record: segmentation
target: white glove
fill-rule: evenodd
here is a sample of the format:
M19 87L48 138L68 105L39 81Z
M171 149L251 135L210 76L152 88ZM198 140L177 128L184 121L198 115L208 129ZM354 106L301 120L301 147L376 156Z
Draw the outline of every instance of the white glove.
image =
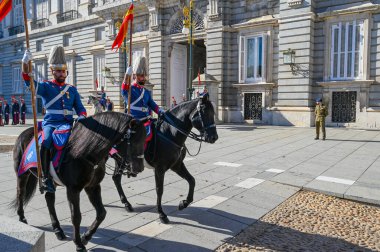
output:
M131 76L132 76L133 72L133 70L131 66L130 65L127 69L125 74Z
M87 118L83 115L81 115L77 117L77 121Z
M28 64L30 60L31 61L33 58L33 57L29 49L26 49L23 57L22 60L23 63Z

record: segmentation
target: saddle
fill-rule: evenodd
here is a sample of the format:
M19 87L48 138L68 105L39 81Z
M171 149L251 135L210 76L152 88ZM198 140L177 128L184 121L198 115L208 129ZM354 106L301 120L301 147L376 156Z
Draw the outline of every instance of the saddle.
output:
M52 137L53 137L53 146L51 150L51 156L52 154L51 162L56 172L59 173L59 168L61 163L63 159L64 148L71 134L71 125L63 125L54 130ZM18 170L18 176L20 176L31 168L37 168L37 160L35 139L33 137L23 154ZM38 141L40 145L44 139L44 135L42 129L42 125L40 121L38 124Z

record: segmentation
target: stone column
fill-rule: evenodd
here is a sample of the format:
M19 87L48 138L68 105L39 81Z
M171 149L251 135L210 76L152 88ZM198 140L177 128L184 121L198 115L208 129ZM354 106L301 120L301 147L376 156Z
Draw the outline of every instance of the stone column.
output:
M313 120L312 109L313 104L312 99L312 80L314 40L314 21L315 17L314 10L315 0L306 1L300 0L280 0L279 31L279 62L278 85L278 102L273 113L273 124L278 125L310 126ZM295 64L291 66L283 64L283 54L289 47L295 51Z

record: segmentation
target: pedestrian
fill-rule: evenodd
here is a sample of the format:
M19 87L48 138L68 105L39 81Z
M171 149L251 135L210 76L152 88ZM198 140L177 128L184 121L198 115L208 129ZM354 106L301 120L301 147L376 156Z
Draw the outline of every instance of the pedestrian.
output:
M172 108L176 106L177 104L177 102L174 96L172 96L172 102L171 106Z
M70 85L65 82L68 73L67 68L64 48L61 46L55 46L51 48L48 62L52 75L54 79L50 81L39 82L35 82L37 93L42 99L46 112L42 123L42 127L44 138L41 144L41 148L40 152L43 175L43 185L41 191L54 192L55 188L52 180L49 175L50 161L50 151L53 146L52 132L61 128L68 128L72 126L74 121L73 117L74 109L78 116L77 120L84 119L87 115L86 110L83 105L79 94L75 86ZM22 66L23 78L27 87L31 86L30 85L29 68L28 64L32 59L32 53L27 49L22 60Z
M109 97L107 97L106 106L106 111L113 111L113 101L112 103Z
M8 105L7 100L4 100L4 114L3 112L4 118L4 125L9 125L10 108L9 103Z
M3 101L0 97L0 126L4 126L3 119Z
M21 114L21 124L25 124L26 117L26 113L27 109L26 106L25 101L22 97L21 99L21 112L20 110Z
M186 100L186 95L184 94L182 94L182 102L185 102Z
M17 99L15 98L14 102L14 106L15 120L15 125L18 125L20 122L20 104L19 104Z
M11 109L12 121L11 125L15 125L16 123L15 124L16 120L16 113L15 106L16 108L15 101L15 97L11 97Z
M315 115L316 134L315 140L318 140L319 138L320 130L321 128L323 136L322 140L325 140L326 138L325 122L325 118L328 114L328 108L322 104L322 100L323 99L319 98L316 100Z

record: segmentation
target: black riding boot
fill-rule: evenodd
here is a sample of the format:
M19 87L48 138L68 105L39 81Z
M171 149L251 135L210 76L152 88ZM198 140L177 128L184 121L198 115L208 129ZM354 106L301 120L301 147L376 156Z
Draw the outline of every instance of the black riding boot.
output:
M43 183L42 187L41 192L45 191L53 193L55 192L55 188L52 180L49 175L50 161L50 150L45 147L41 146L40 155L41 153L41 161L43 177L42 182Z

